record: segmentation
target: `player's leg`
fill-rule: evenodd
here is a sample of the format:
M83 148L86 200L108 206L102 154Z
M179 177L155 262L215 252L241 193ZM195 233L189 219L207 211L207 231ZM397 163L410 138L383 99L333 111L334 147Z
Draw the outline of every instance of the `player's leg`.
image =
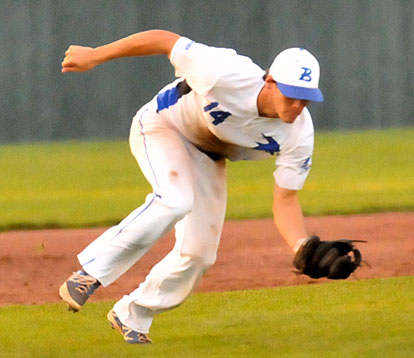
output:
M136 290L116 303L113 310L123 324L137 332L148 333L154 315L178 306L188 297L206 271L215 261L225 215L226 201L226 184L225 161L221 160L215 162L193 147L191 153L194 164L193 168L194 182L194 204L192 212L186 215L176 226L176 243L173 250L151 270L146 279Z
M172 229L176 222L185 216L192 208L194 199L193 194L192 171L191 167L192 161L180 135L155 112L145 107L136 116L132 125L130 139L131 149L147 179L153 187L154 192L147 196L146 202L134 211L119 224L109 229L84 249L78 256L79 262L88 276L95 279L106 287L128 270L138 259L143 256L159 238ZM86 301L90 294L87 287L80 287L79 281L71 283L69 279L62 287L61 293L65 294L71 287L73 292L81 290L84 298L80 306ZM63 299L71 305L70 299Z
M105 286L111 283L125 272L163 235L172 229L176 222L192 210L193 202L192 161L180 135L166 123L155 113L145 109L135 117L131 130L131 149L138 162L141 169L147 179L152 185L154 192L148 196L146 201L142 206L135 210L117 226L110 229L78 255L81 264L85 270L100 281Z

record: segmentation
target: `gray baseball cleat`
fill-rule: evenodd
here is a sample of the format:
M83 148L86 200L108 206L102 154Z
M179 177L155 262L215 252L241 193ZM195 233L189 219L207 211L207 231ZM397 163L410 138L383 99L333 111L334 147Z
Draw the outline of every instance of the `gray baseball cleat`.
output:
M152 340L148 336L148 335L143 333L137 332L129 328L122 324L117 315L113 310L108 312L107 317L113 329L115 329L122 334L126 343L133 344L145 344L152 343Z
M59 290L59 294L63 301L68 304L70 311L77 312L85 303L89 297L101 284L93 277L89 275L85 272L81 270L78 271L73 273L62 285Z

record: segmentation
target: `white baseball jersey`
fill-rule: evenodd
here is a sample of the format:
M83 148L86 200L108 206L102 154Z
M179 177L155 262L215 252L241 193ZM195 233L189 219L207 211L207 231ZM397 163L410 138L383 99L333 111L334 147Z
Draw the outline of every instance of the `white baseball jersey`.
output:
M277 155L275 177L278 186L295 190L302 188L309 170L313 146L313 127L309 112L305 109L291 125L279 119L259 117L256 100L264 84L264 72L247 57L240 56L233 50L209 47L181 37L174 46L170 58L179 79L162 89L154 99L139 110L133 120L130 135L131 150L153 190L144 203L128 215L122 222L106 231L79 254L78 259L84 270L105 286L115 281L146 253L159 238L175 228L176 242L171 252L153 267L151 271L137 289L117 302L114 309L121 322L137 332L148 333L155 315L177 306L187 298L208 268L215 262L225 216L227 197L225 160L210 160L202 151L213 157L212 153L227 157L231 160L249 160L262 159L273 155Z
M232 49L210 47L183 37L177 41L171 52L170 61L175 68L176 74L180 78L163 88L156 97L158 113L176 127L189 141L202 150L226 156L230 161L266 159L271 155L277 155L276 164L277 168L274 174L276 182L279 186L294 190L302 189L309 171L313 148L313 125L309 111L305 108L292 125L279 119L260 117L258 113L257 98L264 85L264 71L247 57L239 55Z

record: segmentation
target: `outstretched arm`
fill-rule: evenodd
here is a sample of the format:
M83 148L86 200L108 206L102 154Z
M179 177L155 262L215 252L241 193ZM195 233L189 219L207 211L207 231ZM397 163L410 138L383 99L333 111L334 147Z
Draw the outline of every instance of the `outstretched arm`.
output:
M298 198L297 191L283 188L275 185L274 194L273 209L274 221L281 235L292 249L292 250L297 251L303 241L308 236L306 232L302 210Z
M71 45L65 53L65 57L62 63L62 72L82 72L87 71L104 62L117 58L135 56L158 55L165 55L169 56L172 49L175 43L180 37L180 35L167 31L161 30L151 30L134 34L106 45L94 48L81 46Z
M308 237L306 233L303 216L296 191L284 189L276 186L274 196L274 204L273 209L275 222L280 233L295 253L293 264L297 270L296 273L306 275L312 278L345 279L349 277L361 264L362 258L361 252L353 245L355 241L346 239L330 241L323 241L317 236L312 236Z

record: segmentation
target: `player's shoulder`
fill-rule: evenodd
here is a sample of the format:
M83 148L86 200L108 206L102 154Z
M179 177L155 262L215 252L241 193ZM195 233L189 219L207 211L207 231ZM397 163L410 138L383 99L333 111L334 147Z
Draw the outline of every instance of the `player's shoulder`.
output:
M313 146L314 128L312 118L310 113L308 109L304 107L304 109L297 119L293 123L288 125L288 138L287 142L289 145L294 147L299 146L303 146L306 144Z
M308 108L306 107L305 107L302 112L300 116L302 116L300 117L304 119L302 120L312 123L312 117L310 112Z
M314 130L312 117L310 112L308 108L306 107L305 107L297 119L293 124L293 127L295 127L295 131L299 131L305 133L312 133L313 135Z

